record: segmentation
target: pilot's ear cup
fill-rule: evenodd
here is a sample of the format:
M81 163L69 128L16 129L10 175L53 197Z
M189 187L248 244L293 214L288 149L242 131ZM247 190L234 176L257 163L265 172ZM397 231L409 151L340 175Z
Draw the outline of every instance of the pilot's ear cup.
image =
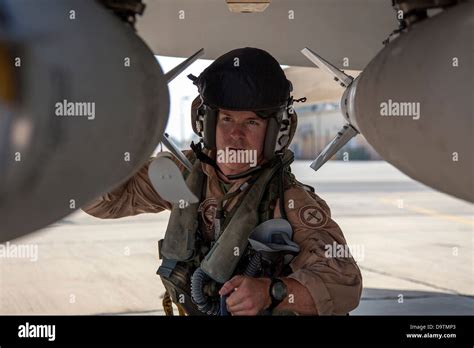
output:
M281 126L276 119L272 117L268 119L267 129L265 141L264 146L264 158L268 160L272 159L274 157L275 151L277 144L278 139L277 138ZM290 145L296 131L297 125L297 115L294 110L290 115L289 113L290 121L290 131L288 140L286 144L284 144L284 149L287 149Z
M206 110L204 118L204 134L203 138L204 146L208 149L216 149L216 128L218 116L218 109L214 109L206 107Z
M277 120L273 117L268 118L268 119L266 135L264 145L264 158L268 160L272 159L274 156L277 138L280 129L280 125Z
M288 147L290 145L293 139L296 132L298 120L297 122L297 115L296 110L295 112L293 108L293 112L290 115L290 123L291 127L289 137Z
M200 108L202 104L201 97L198 95L193 101L191 105L191 123L193 131L196 135L201 136L200 132L199 132L197 127L197 123L199 119L199 108Z

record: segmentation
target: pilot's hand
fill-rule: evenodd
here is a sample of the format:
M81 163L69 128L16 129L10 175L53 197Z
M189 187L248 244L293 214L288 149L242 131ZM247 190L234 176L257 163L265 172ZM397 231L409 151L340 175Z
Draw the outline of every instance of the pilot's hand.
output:
M234 277L225 283L218 293L222 296L229 295L226 302L228 311L233 315L256 315L261 311L270 306L271 300L269 293L269 288L272 281L268 278L254 278L240 275Z

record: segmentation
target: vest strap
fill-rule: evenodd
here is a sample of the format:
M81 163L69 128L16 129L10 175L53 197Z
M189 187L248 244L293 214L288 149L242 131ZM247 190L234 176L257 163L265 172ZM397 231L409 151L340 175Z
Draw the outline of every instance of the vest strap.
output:
M190 260L194 257L195 245L195 233L198 227L198 221L197 217L198 213L199 202L191 204L184 202L176 204L173 204L168 225L162 245L161 253L165 258L180 261L185 261ZM186 179L186 183L195 196L200 197L202 201L202 188L205 176L201 168L201 162L197 159L194 163L192 171ZM179 205L183 203L184 207Z

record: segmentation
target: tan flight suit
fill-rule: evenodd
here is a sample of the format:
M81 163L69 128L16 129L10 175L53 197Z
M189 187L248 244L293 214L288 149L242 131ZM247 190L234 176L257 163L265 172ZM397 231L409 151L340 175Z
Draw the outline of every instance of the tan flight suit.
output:
M357 307L360 300L362 288L362 279L360 271L353 258L325 257L326 250L325 246L331 245L335 242L339 245L347 245L340 227L330 218L330 209L323 199L308 190L299 182L292 182L290 186L285 189L285 196L287 218L294 231L293 240L300 246L300 253L289 263L293 272L288 277L296 280L306 287L313 299L317 310L320 315L329 315L346 314ZM143 213L157 213L165 210L171 210L172 204L161 198L154 189L148 176L148 168L151 160L130 179L115 189L82 208L85 212L96 217L105 219L126 217ZM208 176L205 198L200 204L199 211L205 226L202 227L205 239L212 240L214 236L213 223L213 215L216 208L216 200L225 194L215 170L212 166L202 163L202 170ZM229 188L229 192L236 190L247 178L236 180ZM226 211L230 210L242 196L238 195L230 201ZM277 201L274 210L274 218L280 217L279 202ZM186 157L190 158L192 150L185 150ZM182 172L185 168L175 160Z

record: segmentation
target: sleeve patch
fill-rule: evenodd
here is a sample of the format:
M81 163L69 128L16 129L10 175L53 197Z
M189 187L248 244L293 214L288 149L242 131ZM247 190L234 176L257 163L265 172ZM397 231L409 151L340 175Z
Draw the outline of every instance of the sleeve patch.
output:
M326 213L323 209L316 205L306 205L299 209L299 218L301 223L310 228L319 228L324 227L328 223L329 219L328 215Z

